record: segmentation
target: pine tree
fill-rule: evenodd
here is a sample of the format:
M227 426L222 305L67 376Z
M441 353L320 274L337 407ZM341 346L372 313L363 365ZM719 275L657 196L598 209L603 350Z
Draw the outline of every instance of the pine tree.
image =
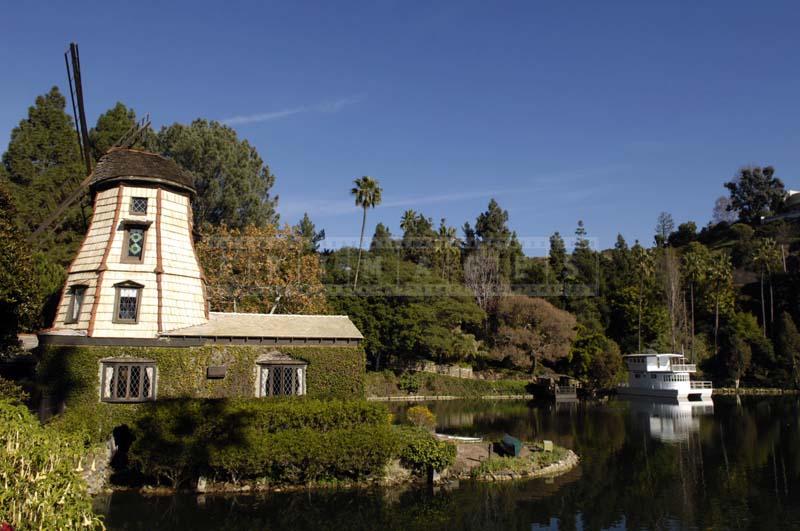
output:
M308 213L304 213L303 217L295 227L295 229L298 233L307 243L308 252L317 252L319 249L319 242L325 239L325 231L323 230L317 231L314 224L309 217Z
M15 210L8 192L0 185L0 257L0 358L12 354L18 345L17 335L25 321L35 312L35 294L33 269L28 246L14 226Z
M64 111L66 102L57 87L53 87L47 94L37 97L34 105L28 109L28 114L11 133L8 149L3 155L3 173L17 210L15 224L25 235L35 230L79 184L85 177L85 169L82 163L76 135L72 120ZM33 243L33 250L46 250L53 262L66 266L76 251L85 231L85 217L80 205L76 201L49 230L43 232Z
M136 123L136 114L133 109L126 107L122 102L117 102L115 106L107 111L99 117L95 126L89 134L93 157L97 160L110 148L115 145L128 134ZM156 137L151 130L147 128L129 147L151 151L157 150Z
M391 251L394 247L394 242L390 231L388 227L382 223L377 223L375 230L370 246L370 252L376 252Z
M270 195L275 178L254 147L245 140L240 140L234 130L215 121L195 120L189 125L174 124L161 130L158 134L158 146L160 151L194 174L197 197L193 204L195 224L200 227L203 223L224 224L232 228L241 228L251 224L260 227L276 223L278 219L276 209L278 198Z

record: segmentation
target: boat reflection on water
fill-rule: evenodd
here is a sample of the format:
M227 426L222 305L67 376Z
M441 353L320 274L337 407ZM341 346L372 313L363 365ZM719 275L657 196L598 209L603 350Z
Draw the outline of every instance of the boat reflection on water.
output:
M700 428L700 418L704 416L712 416L714 412L714 402L710 399L695 401L672 399L651 399L636 397L625 397L624 400L630 404L630 411L633 417L642 421L652 438L663 442L674 443L687 441L692 433L698 432Z

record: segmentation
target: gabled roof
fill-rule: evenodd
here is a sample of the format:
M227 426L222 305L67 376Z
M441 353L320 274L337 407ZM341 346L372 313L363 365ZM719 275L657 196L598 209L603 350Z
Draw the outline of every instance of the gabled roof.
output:
M198 337L209 338L214 337L251 338L356 340L364 339L362 335L349 318L341 315L300 315L211 312L206 323L161 333L162 337Z
M119 148L113 148L102 156L94 169L90 187L94 189L106 183L114 183L120 181L149 181L162 182L172 185L189 192L194 193L194 179L191 173L181 167L172 160L157 154L138 150Z

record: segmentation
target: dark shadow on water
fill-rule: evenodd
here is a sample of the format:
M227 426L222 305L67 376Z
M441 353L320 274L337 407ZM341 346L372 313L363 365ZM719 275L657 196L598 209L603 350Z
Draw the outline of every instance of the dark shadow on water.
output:
M253 529L288 530L351 529L412 530L445 529L488 530L529 529L800 529L800 405L797 398L744 397L740 405L731 398L714 399L713 411L641 405L613 401L606 404L580 404L575 407L535 406L522 402L445 402L429 404L439 417L439 431L475 435L507 432L522 439L550 439L579 453L581 466L559 478L493 484L466 481L456 487L432 489L413 487L343 491L329 490L242 496L198 496L190 494L150 498L134 493L114 493L110 500L97 500L98 506L106 515L109 529Z

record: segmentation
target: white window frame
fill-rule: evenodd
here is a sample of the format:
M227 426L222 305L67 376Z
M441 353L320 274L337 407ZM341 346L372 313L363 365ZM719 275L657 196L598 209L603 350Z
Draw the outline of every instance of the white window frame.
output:
M292 396L302 396L306 395L307 389L307 364L303 362L262 362L258 363L257 379L257 397ZM291 385L293 393L285 393L282 382L276 386L274 379L276 375L286 376L287 372L290 376Z

